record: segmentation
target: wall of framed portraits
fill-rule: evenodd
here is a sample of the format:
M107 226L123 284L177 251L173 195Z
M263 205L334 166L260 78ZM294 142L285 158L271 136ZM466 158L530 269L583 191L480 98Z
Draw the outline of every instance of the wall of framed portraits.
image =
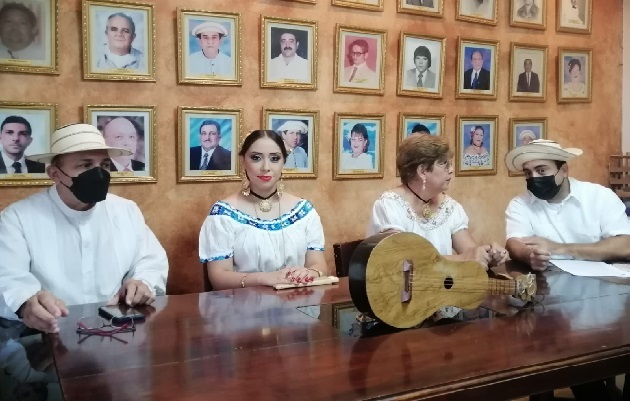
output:
M42 61L18 63L0 54L0 117L11 114L34 115L39 131L33 134L33 154L48 146L46 132L66 123L88 121L106 130L116 124L134 137L134 159L119 161L111 191L138 202L148 222L167 251L172 268L169 279L169 293L197 292L203 289L197 251L199 228L213 203L240 188L238 147L242 134L258 128L300 132L297 138L284 138L295 148L286 168L285 190L312 201L323 221L329 267L333 271L332 243L364 237L373 203L383 191L399 184L395 168L396 144L422 124L432 134L445 136L455 150L455 178L448 193L468 211L472 235L479 241L504 241L504 211L510 199L525 188L523 176L510 177L502 159L510 148L542 136L586 151L584 155L569 164L573 177L606 184L608 156L621 150L622 2L615 0L577 0L582 10L574 15L567 11L571 0L535 0L540 10L521 12L522 0L496 0L484 9L475 9L465 0L434 0L429 3L412 0L175 0L145 1L142 6L100 1L59 0L57 22L50 16L41 26L39 44L46 47ZM34 170L9 182L0 178L0 208L41 190L47 176ZM126 17L115 17L121 33L134 37L129 54L122 57L109 56L106 20L118 12L133 16L133 33ZM201 156L201 143L220 137L221 154L211 169ZM197 61L203 46L220 48L225 57L202 69ZM483 143L483 155L468 151L477 136ZM287 68L277 58L292 56L297 68ZM354 148L364 150L360 157L351 157ZM417 61L428 64L421 74ZM29 0L50 5L53 0ZM49 37L58 30L57 42Z

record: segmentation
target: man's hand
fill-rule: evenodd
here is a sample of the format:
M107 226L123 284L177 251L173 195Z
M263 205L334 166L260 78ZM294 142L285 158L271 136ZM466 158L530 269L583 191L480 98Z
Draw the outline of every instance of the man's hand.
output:
M148 286L143 281L139 280L129 279L124 282L123 285L116 295L108 302L108 305L116 305L122 302L129 306L142 305L149 305L155 301L155 297Z
M499 245L495 242L493 242L490 249L489 254L492 258L488 266L496 266L506 262L509 256L507 250Z
M49 333L57 333L59 329L57 322L58 318L68 316L69 312L64 302L57 298L49 292L45 291L40 291L28 299L19 311L25 324L34 329Z
M549 260L551 259L551 255L558 247L560 245L543 237L525 237L521 239L531 250L530 255L530 260L529 262L532 270L539 271L543 271L547 268Z

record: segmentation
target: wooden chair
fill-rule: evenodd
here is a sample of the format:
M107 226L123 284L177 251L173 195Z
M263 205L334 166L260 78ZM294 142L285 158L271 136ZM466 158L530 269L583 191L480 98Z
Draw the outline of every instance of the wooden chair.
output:
M207 267L207 263L205 262L203 263L202 264L203 284L204 292L208 292L213 291L213 287L209 279L209 277Z
M624 201L630 201L630 153L626 153L626 155L611 155L609 162L609 184L611 189Z
M349 266L350 260L354 251L363 240L356 240L342 243L337 243L333 244L334 259L335 263L336 273L337 277L348 277Z

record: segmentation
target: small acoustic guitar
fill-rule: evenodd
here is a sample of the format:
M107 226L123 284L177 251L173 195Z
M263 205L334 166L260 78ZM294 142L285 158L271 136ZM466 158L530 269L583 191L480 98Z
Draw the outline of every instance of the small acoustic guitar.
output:
M488 295L497 295L506 294L515 296L524 301L531 301L536 292L535 276L531 274L523 275L514 280L497 280L489 278L485 269L481 264L473 261L450 261L441 256L429 241L414 233L386 233L376 235L366 239L358 246L351 257L349 269L349 288L352 299L358 310L396 328L407 328L416 326L444 306L455 306L465 309L477 308Z

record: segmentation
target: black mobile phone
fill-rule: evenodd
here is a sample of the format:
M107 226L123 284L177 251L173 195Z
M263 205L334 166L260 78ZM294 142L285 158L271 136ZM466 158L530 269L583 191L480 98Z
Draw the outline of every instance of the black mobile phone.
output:
M107 319L110 319L113 323L120 324L127 323L132 321L135 322L140 321L145 319L145 315L138 311L128 306L118 304L120 305L103 306L99 307L99 315Z

